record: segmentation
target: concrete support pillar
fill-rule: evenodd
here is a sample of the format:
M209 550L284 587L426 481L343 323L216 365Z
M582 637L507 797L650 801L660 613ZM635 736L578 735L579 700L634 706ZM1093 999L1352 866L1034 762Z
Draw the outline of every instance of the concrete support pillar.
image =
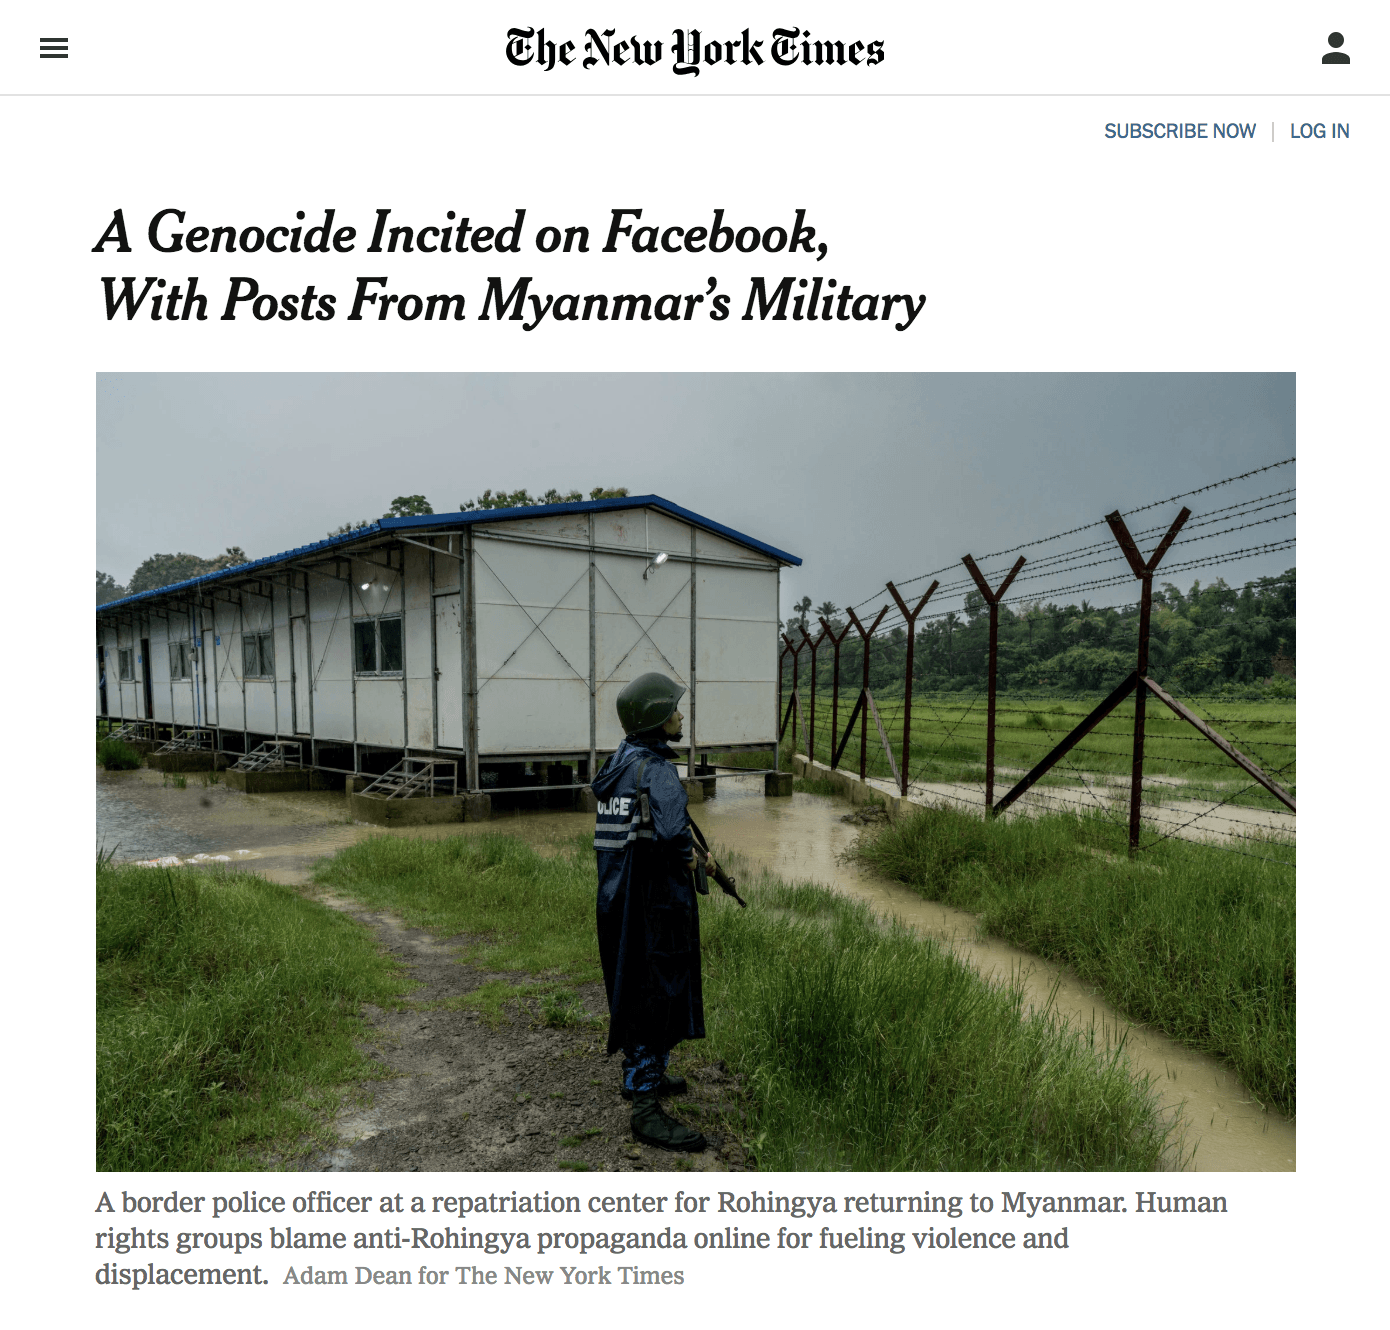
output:
M483 821L490 820L492 815L490 795L483 793L476 793L463 796L463 820L467 822Z
M793 774L789 772L765 772L765 797L790 797L793 792Z

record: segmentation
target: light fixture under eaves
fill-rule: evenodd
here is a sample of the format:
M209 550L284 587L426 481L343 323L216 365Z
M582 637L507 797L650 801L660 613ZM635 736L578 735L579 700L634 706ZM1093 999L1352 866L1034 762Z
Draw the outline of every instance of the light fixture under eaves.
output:
M644 570L643 575L644 580L647 580L648 574L652 569L659 567L667 561L670 555L667 552L663 551L657 553L655 557L650 561Z

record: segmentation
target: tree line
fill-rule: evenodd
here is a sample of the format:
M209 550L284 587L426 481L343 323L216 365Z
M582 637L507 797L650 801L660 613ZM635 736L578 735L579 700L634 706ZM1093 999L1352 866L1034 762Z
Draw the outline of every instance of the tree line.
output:
M1294 695L1296 648L1296 572L1292 569L1276 577L1260 578L1235 588L1220 579L1203 586L1196 580L1186 592L1170 582L1154 590L1151 619L1150 669L1154 678L1188 694L1241 686L1274 697ZM998 684L1005 688L1066 692L1099 692L1114 687L1136 666L1139 606L1097 607L1085 600L1067 606L1033 599L999 607ZM914 647L913 687L934 691L974 691L987 685L989 616L984 598L974 590L967 595L963 612L952 612L919 626ZM907 630L899 627L874 636L870 647L870 688L887 696L902 693L907 653ZM795 644L804 625L814 640L824 617L837 636L848 621L831 601L813 609L809 596L797 603L783 628ZM862 643L852 627L841 646L841 690L853 690L862 678ZM817 654L817 688L831 686L834 653L828 643ZM809 651L801 654L802 679L810 668Z

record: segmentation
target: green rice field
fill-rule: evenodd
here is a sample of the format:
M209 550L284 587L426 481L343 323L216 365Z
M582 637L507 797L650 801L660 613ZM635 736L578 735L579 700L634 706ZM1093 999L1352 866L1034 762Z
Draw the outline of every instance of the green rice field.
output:
M1154 697L1146 705L1145 754L1146 800L1209 799L1254 808L1284 809L1282 805L1192 727ZM983 693L913 694L909 766L911 780L924 783L979 785L985 780L987 698ZM995 737L996 799L1039 761L1104 698L1099 692L1094 697L1042 698L1004 694L998 697ZM1296 795L1296 702L1179 699L1274 779L1290 796ZM1076 785L1099 776L1129 779L1135 706L1129 699L1119 705L1041 780L1044 785ZM826 690L818 690L813 716L809 690L802 688L806 732L817 761L831 763L833 708ZM901 769L904 707L901 697L875 697L879 718ZM872 715L867 718L866 775L887 778L893 774ZM861 721L853 732L838 765L857 774L860 765ZM841 688L837 734L842 738L858 693ZM805 747L798 731L795 751Z

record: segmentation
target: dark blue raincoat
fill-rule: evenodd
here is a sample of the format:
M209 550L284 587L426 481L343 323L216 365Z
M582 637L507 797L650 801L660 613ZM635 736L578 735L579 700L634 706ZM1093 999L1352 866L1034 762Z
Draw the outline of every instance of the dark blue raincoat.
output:
M597 923L600 954L610 1010L608 1053L639 1044L667 1050L680 1041L705 1036L701 982L698 913L689 862L692 844L687 815L687 798L672 762L676 755L668 746L630 735L599 772L592 786L598 802L595 842L598 872ZM648 792L651 824L643 826L638 784L639 768L642 789Z

